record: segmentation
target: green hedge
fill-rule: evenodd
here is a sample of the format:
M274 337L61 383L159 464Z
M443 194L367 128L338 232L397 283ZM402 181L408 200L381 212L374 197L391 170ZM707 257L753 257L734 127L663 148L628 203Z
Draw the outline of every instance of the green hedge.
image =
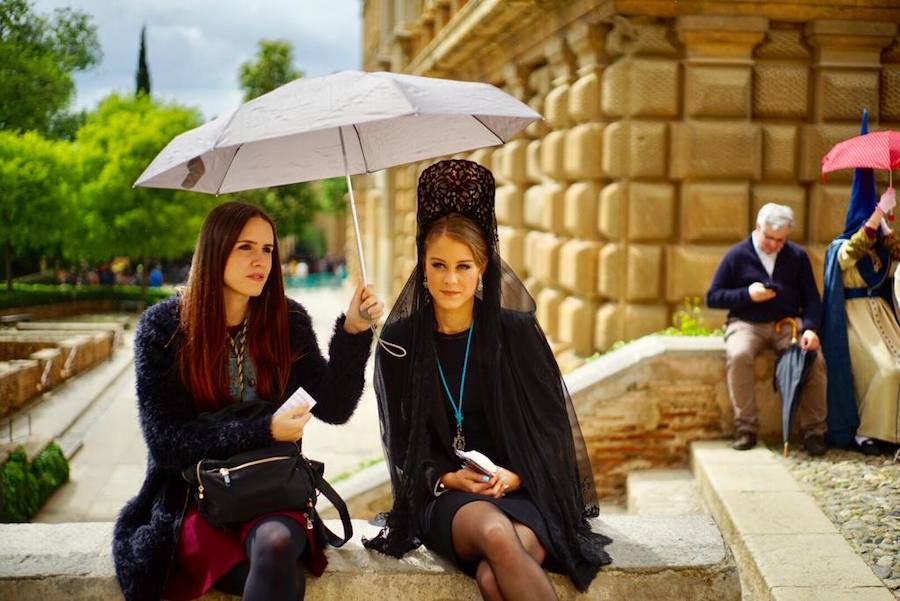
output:
M6 462L0 468L0 522L29 522L53 491L69 480L69 465L58 445L51 443L29 463L24 449L20 447L13 451Z
M147 289L146 294L142 295L140 286L81 286L14 283L12 292L7 292L4 288L0 289L0 309L4 309L83 300L106 300L110 299L128 301L142 301L150 305L169 297L174 293L171 289Z

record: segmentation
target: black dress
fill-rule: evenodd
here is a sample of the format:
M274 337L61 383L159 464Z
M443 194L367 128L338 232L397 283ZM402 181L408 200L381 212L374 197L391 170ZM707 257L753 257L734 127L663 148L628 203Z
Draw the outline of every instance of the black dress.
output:
M550 549L548 531L543 518L524 487L500 498L453 490L446 490L427 503L422 516L421 529L424 544L433 551L454 562L466 573L474 577L478 562L464 561L457 557L453 549L451 526L456 512L466 503L480 501L492 503L514 521L524 524L534 532L545 549ZM485 454L497 465L508 468L510 463L501 443L493 438L484 409L484 403L489 401L482 392L482 387L476 382L477 345L473 344L471 349L463 403L463 432L466 450L476 450ZM435 346L451 393L458 399L468 331L450 335L435 332ZM457 431L452 405L441 388L443 415L429 421L429 426L434 428L446 425L452 436ZM447 439L446 434L432 437L436 440ZM435 404L433 411L440 411Z

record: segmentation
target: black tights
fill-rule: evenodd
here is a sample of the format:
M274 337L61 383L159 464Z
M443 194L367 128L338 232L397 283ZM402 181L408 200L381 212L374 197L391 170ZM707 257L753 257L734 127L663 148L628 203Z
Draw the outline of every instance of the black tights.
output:
M546 552L537 537L531 529L518 522L514 522L493 504L481 501L472 501L457 510L452 523L452 537L454 550L459 558L465 561L478 561L476 581L483 598L488 601L502 601L506 599L557 600L557 595L541 565L546 557Z
M239 563L215 583L215 588L230 594L241 595L244 601L296 601L303 598L305 591L305 573L298 561L306 546L306 537L301 526L294 520L285 516L272 516L261 521L252 529L246 540L246 551L250 563Z

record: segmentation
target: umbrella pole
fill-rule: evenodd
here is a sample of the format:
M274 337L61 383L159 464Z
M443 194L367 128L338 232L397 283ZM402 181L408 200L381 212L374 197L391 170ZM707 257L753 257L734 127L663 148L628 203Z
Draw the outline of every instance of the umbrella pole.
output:
M789 442L785 441L784 443L783 450L783 455L786 459L788 457L789 449Z
M368 281L365 264L365 260L362 246L356 205L349 169L342 128L338 127L339 133L346 181L350 198L351 211L355 234L360 268L364 288L368 285Z

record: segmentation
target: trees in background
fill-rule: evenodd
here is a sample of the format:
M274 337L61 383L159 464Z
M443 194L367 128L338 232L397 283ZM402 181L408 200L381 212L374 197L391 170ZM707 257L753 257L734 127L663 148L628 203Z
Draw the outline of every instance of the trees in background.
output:
M88 14L67 8L56 9L51 16L37 15L26 0L0 0L0 129L22 131L33 130L50 135L72 133L72 117L67 117L65 111L74 93L73 73L88 69L100 60L101 52L95 27Z

